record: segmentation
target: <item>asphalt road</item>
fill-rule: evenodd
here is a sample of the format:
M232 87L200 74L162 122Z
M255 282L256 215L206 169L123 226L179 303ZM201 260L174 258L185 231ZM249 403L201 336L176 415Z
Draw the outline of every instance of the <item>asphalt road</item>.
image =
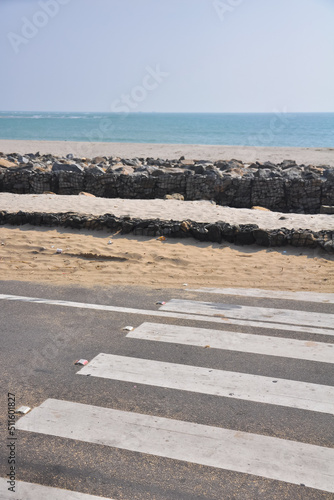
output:
M182 290L118 287L86 289L79 287L60 287L5 281L0 283L0 294L4 294L92 304L100 304L146 310L147 314L65 307L46 303L0 300L1 328L1 422L0 477L5 477L9 470L7 440L7 393L15 394L16 409L22 405L36 408L49 398L137 413L278 438L333 449L334 437L333 415L295 408L123 381L95 377L75 376L81 367L74 365L75 360L82 358L91 360L101 352L129 357L305 382L330 386L334 385L333 366L327 363L256 354L129 338L123 328L129 324L135 328L146 322L233 331L281 338L300 339L306 342L333 343L333 336L243 325L213 323L208 316L207 322L153 315L149 311L159 311L159 300L181 299L334 314L333 304L235 296L218 296ZM301 500L334 499L334 494L316 489L258 476L125 449L35 432L16 430L16 479L108 498L132 500L173 500L286 499ZM285 461L283 454L277 461Z

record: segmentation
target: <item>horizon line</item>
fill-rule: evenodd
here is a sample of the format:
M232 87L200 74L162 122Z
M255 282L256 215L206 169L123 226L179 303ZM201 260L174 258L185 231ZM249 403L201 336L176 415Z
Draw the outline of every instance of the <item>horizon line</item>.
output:
M71 110L67 111L43 110L0 110L0 113L62 113L85 114L102 114L123 115L146 114L217 114L215 115L224 114L275 114L279 113L284 114L334 114L334 110L332 111L282 111L278 110L270 111L221 111L217 112L209 111L139 111L123 112L101 111L75 111Z

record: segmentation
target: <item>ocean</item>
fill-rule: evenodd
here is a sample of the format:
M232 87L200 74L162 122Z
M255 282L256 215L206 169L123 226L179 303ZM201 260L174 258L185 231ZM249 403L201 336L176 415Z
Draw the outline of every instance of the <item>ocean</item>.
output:
M193 113L113 113L25 112L0 112L0 139L33 140L44 140L104 142L151 143L217 145L284 147L297 147L330 148L334 147L334 113Z

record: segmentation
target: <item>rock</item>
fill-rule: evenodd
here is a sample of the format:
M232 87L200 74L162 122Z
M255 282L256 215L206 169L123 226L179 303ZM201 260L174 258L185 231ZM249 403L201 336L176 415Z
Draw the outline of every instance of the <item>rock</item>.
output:
M269 179L271 175L271 170L267 168L259 168L257 172L254 175L255 177L265 179Z
M200 175L205 173L206 171L206 169L204 165L198 164L199 165L195 165L190 169L196 174Z
M321 206L330 207L334 206L334 168L324 165L317 167L310 165L298 165L289 159L276 166L272 162L245 164L235 159L228 161L189 160L184 158L178 160L172 160L157 158L139 158L126 159L97 156L92 160L72 157L62 158L49 154L38 155L30 153L23 155L12 153L7 155L0 155L0 191L15 192L24 194L50 191L60 194L77 194L82 191L91 193L96 196L146 199L161 198L178 194L187 200L212 200L218 204L239 208L260 207L275 211L290 213L318 213ZM234 241L234 233L227 236ZM175 231L169 227L165 231Z
M286 169L292 167L296 167L297 165L295 161L293 160L284 160L280 165L280 166L282 169Z
M0 167L6 168L17 167L17 164L15 162L6 160L7 159L0 158Z
M277 169L277 165L272 163L273 162L268 161L266 162L265 162L261 165L258 166L258 168L275 169Z
M182 194L178 193L175 193L171 194L166 194L164 197L164 199L169 200L171 199L184 201L184 196Z
M170 237L183 238L191 236L201 241L214 242L220 242L224 240L237 244L251 244L255 241L258 245L270 247L291 244L298 247L318 247L334 254L333 231L324 231L314 232L307 230L282 229L264 230L253 224L234 226L224 222L218 222L210 224L200 223L188 220L180 221L162 221L158 219L132 219L129 214L118 218L111 214L106 214L99 216L80 214L73 212L51 214L35 212L17 212L9 213L5 211L0 211L0 225L8 224L15 225L30 224L35 225L68 227L81 229L85 228L99 230L104 228L112 231L120 230L124 233L132 232L137 235L152 236L168 235Z
M324 178L332 184L334 184L334 169L326 169L328 170L324 170L323 174ZM334 200L334 195L333 197L333 202Z
M184 166L188 166L193 165L196 163L192 160L191 160L181 159L183 160L179 160L179 164L183 165Z
M103 175L105 172L106 171L102 168L96 165L91 167L86 171L89 173L93 175Z
M288 168L284 169L284 176L290 180L298 179L302 177L301 176L302 173L300 169L293 167L292 168Z
M211 241L219 243L222 241L223 237L223 232L221 226L218 224L209 224L205 226L205 230L206 230L208 235L209 241Z
M95 197L95 195L93 195L93 194L82 191L83 192L81 192L78 194L82 196Z
M73 164L63 163L57 163L55 162L52 167L52 171L54 172L58 172L62 171L67 172L76 172L80 173L84 171L84 168L74 163Z
M93 164L104 163L106 162L106 159L104 157L98 156L96 158L95 156L92 160L92 162Z
M278 246L282 246L287 244L287 236L283 230L269 230L257 229L253 231L253 235L255 239L256 244L260 246L269 247Z
M234 162L224 161L219 161L215 163L215 165L219 170L224 171L230 171L234 168L240 168L240 164L235 164ZM242 167L243 167L242 163L241 166Z
M191 229L191 223L187 221L183 221L180 226L182 231L187 232Z
M122 161L124 165L126 165L134 167L140 167L142 164L137 157L133 159L123 159Z
M323 245L324 250L325 250L330 253L334 253L334 242L333 240L330 240L326 241Z
M195 164L199 164L203 165L207 167L208 166L214 166L214 163L210 161L206 160L197 160L196 159Z
M301 230L293 230L293 233L290 240L290 244L293 246L300 247L304 247L315 248L317 245L317 240L314 234L311 232L307 230L303 230L299 229Z
M29 163L31 159L24 156L18 156L18 159L19 163L27 164Z
M334 213L334 206L328 206L322 205L320 208L320 213L323 214L329 214L333 215Z
M161 176L163 176L165 172L161 169L157 168L153 170L152 175L152 176L156 177Z
M113 171L117 172L119 174L126 175L130 175L134 173L134 169L130 166L126 165L122 165L122 167L119 167Z
M33 163L29 162L30 163L26 164L15 165L15 167L12 167L12 171L18 172L21 171L27 171L35 169Z
M253 232L254 239L255 237L255 242L260 246L270 247L270 236L268 231L260 229L258 229Z
M146 158L146 162L148 166L149 165L161 167L165 166L165 160L159 159L150 158Z

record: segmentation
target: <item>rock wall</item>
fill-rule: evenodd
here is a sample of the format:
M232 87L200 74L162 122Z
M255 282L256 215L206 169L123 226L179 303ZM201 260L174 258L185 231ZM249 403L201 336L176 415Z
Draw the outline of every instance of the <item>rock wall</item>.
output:
M113 197L145 199L161 198L178 192L186 200L197 200L204 199L213 200L218 204L238 208L250 208L254 206L261 206L274 211L304 213L319 213L321 205L334 205L334 168L327 166L297 165L294 161L287 160L277 165L268 162L264 163L245 164L236 160L212 162L201 160L167 160L148 158L123 159L117 158L97 157L92 159L78 158L68 155L65 159L49 155L40 156L37 152L23 157L17 154L0 155L0 191L26 194L50 192L65 195L75 195L84 191L100 197L115 198Z
M330 253L334 253L334 231L322 231L316 232L308 230L282 228L269 230L260 229L258 225L233 225L223 222L209 223L198 223L190 220L182 221L165 221L157 219L144 220L127 217L116 217L110 213L102 216L84 215L70 212L53 214L34 212L21 212L11 213L4 211L0 211L0 225L17 225L30 224L38 226L59 226L80 229L100 230L104 229L110 232L119 231L123 234L133 233L134 235L156 237L164 236L168 238L183 238L192 237L198 240L221 243L225 241L239 245L255 244L266 247L278 247L288 245L296 247L321 248Z

